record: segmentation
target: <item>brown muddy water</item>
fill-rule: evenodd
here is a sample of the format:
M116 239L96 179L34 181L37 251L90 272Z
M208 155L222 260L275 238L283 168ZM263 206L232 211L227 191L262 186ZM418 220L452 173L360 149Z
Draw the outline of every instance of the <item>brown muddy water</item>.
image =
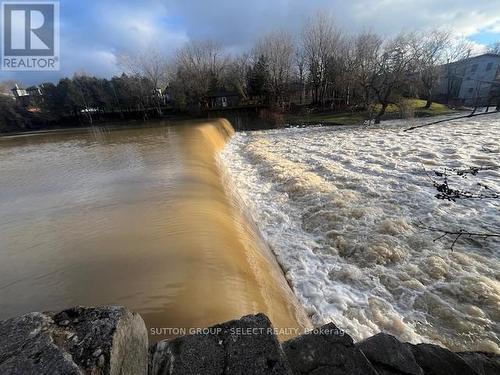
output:
M251 221L230 186L224 186L216 155L233 133L231 125L222 119L208 123L187 124L171 127L157 122L148 127L113 130L104 128L0 138L0 320L32 311L58 310L77 305L122 305L143 315L153 341L174 335L178 330L208 326L256 312L266 313L280 331L282 339L311 326L309 321L290 289L274 257Z

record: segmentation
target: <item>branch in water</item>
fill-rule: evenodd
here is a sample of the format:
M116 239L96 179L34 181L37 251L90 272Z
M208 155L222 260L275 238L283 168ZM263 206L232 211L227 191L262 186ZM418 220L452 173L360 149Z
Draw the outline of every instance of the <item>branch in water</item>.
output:
M442 181L437 181L430 176L423 165L424 171L431 182L438 192L435 197L442 200L446 200L456 202L457 199L500 199L500 194L494 191L485 184L479 183L477 185L488 191L490 194L474 193L469 191L457 189L453 189L449 184L449 178L452 173L463 178L467 178L468 175L476 176L481 171L496 170L496 167L470 167L465 169L451 168L444 168L443 172L434 170L434 174L439 178L442 178Z
M462 229L456 230L447 230L430 226L426 226L421 222L415 225L421 229L437 233L441 233L441 235L433 240L433 242L438 241L448 236L454 239L450 247L451 250L454 251L454 247L457 242L461 237L465 236L469 238L479 238L483 239L490 238L500 238L500 233L484 233L470 232L466 230Z
M477 116L481 116L493 114L500 112L497 110L495 111L489 112L485 112L476 114L473 112L470 114L462 116L460 116L452 118L448 118L416 126L411 127L404 130L404 132L406 132L437 124L445 122L451 122L451 121L463 119Z

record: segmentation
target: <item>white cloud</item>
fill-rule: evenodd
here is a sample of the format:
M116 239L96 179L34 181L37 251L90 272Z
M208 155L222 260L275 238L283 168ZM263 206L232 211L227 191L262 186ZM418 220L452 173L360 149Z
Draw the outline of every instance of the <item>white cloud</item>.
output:
M168 21L169 13L166 6L161 3L155 2L150 6L143 4L132 5L126 2L110 4L101 2L96 10L96 14L101 14L110 15L109 19L105 19L105 24L108 31L107 39L116 46L115 49L123 49L134 50L154 46L171 50L178 47L188 40L185 32L181 30L175 30L169 26Z
M370 25L373 29L388 33L393 33L403 29L413 29L443 27L451 29L457 33L468 36L476 34L482 30L493 29L499 27L500 21L500 1L484 0L476 0L472 2L468 0L422 0L418 1L398 0L384 0L380 1L358 0L350 3L345 10L347 19L351 21L355 28L361 25Z
M82 68L104 77L116 73L115 56L123 52L141 51L149 47L156 47L169 54L190 39L215 39L234 52L249 48L260 35L276 28L285 28L298 35L305 19L319 11L332 12L340 27L347 32L356 32L367 29L387 35L392 35L402 30L414 30L440 27L450 29L458 36L472 37L482 32L500 33L500 0L384 0L184 0L146 0L142 1L122 0L88 0L84 2L65 2L61 4L62 18L61 27L63 32L61 48L63 69L58 76L71 75L73 70ZM55 74L23 74L16 74L16 78L50 77ZM0 79L4 78L6 73L0 73ZM483 47L476 43L478 49Z

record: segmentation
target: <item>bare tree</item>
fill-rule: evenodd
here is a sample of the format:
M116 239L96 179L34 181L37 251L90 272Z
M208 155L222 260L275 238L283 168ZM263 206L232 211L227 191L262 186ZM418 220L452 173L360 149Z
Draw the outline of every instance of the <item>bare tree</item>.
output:
M295 49L292 36L288 33L283 31L275 31L265 36L258 41L254 50L255 60L263 56L266 61L269 74L270 86L271 93L275 103L282 106L284 102L292 75L294 54Z
M222 48L218 43L211 41L191 41L178 51L176 56L177 84L184 92L189 103L202 108L206 103L205 98L209 91L218 88L223 80L223 74L228 65L229 61Z
M424 108L428 109L432 106L433 93L439 78L439 65L446 63L446 51L450 42L450 32L445 31L434 30L423 36L420 42L419 70L422 87L425 93L427 102Z
M349 38L340 35L340 36L336 42L335 50L327 66L327 80L329 84L326 93L330 103L331 109L338 105L338 106L342 106L350 101L350 93L352 85L353 61L351 54L352 54Z
M124 69L125 73L132 75L145 77L151 81L155 89L164 88L167 83L168 62L166 56L159 51L159 50L151 48L134 54L123 54L118 56L118 64Z
M145 78L151 83L152 89L147 85L143 85L143 80L138 81L142 84L139 88L141 92L141 96L145 101L146 108L150 99L159 114L161 114L162 98L163 90L167 87L168 71L167 57L158 50L151 48L134 54L123 54L118 56L118 65L122 67L126 73L132 76ZM146 112L144 112L146 117Z
M363 32L356 37L354 41L354 51L352 52L353 66L353 80L357 87L362 93L362 98L365 109L369 109L371 105L371 87L377 72L377 67L380 59L383 42L383 40L379 35L369 32Z
M309 77L313 92L313 101L324 106L325 102L325 97L330 83L327 74L329 66L333 60L341 37L340 31L336 28L332 17L324 13L318 13L315 17L310 19L304 28L302 34L302 45L307 59L309 72Z
M500 42L496 42L488 46L487 52L490 53L496 54L500 55Z
M229 87L235 91L245 100L248 98L247 74L251 66L251 57L249 53L244 53L238 56L237 56L229 61L227 67L227 72L223 76L223 85Z
M377 70L371 83L371 87L381 107L375 119L375 123L380 123L381 117L384 115L389 104L396 104L399 98L406 93L414 82L417 72L420 49L414 47L418 45L416 41L417 35L413 33L401 33L393 39L387 42L377 65Z
M462 60L469 57L473 49L473 45L471 41L466 38L462 36L462 37L453 40L452 39L445 50L445 58L447 63L451 63Z
M296 76L298 80L300 87L300 95L299 104L303 104L305 98L306 90L306 80L307 76L306 67L306 55L304 49L300 45L296 47L294 56L294 60L296 71Z

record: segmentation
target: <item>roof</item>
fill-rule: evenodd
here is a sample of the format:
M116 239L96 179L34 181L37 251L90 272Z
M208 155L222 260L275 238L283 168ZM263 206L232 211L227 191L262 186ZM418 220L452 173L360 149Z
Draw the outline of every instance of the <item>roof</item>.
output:
M482 54L478 56L474 56L476 57L489 56L497 57L500 57L500 54L496 53L484 53L486 54Z
M474 59L477 59L485 57L495 57L499 59L500 59L500 54L490 53L484 53L479 55L473 56L452 62L441 65L442 66L454 65L458 65L466 63Z

